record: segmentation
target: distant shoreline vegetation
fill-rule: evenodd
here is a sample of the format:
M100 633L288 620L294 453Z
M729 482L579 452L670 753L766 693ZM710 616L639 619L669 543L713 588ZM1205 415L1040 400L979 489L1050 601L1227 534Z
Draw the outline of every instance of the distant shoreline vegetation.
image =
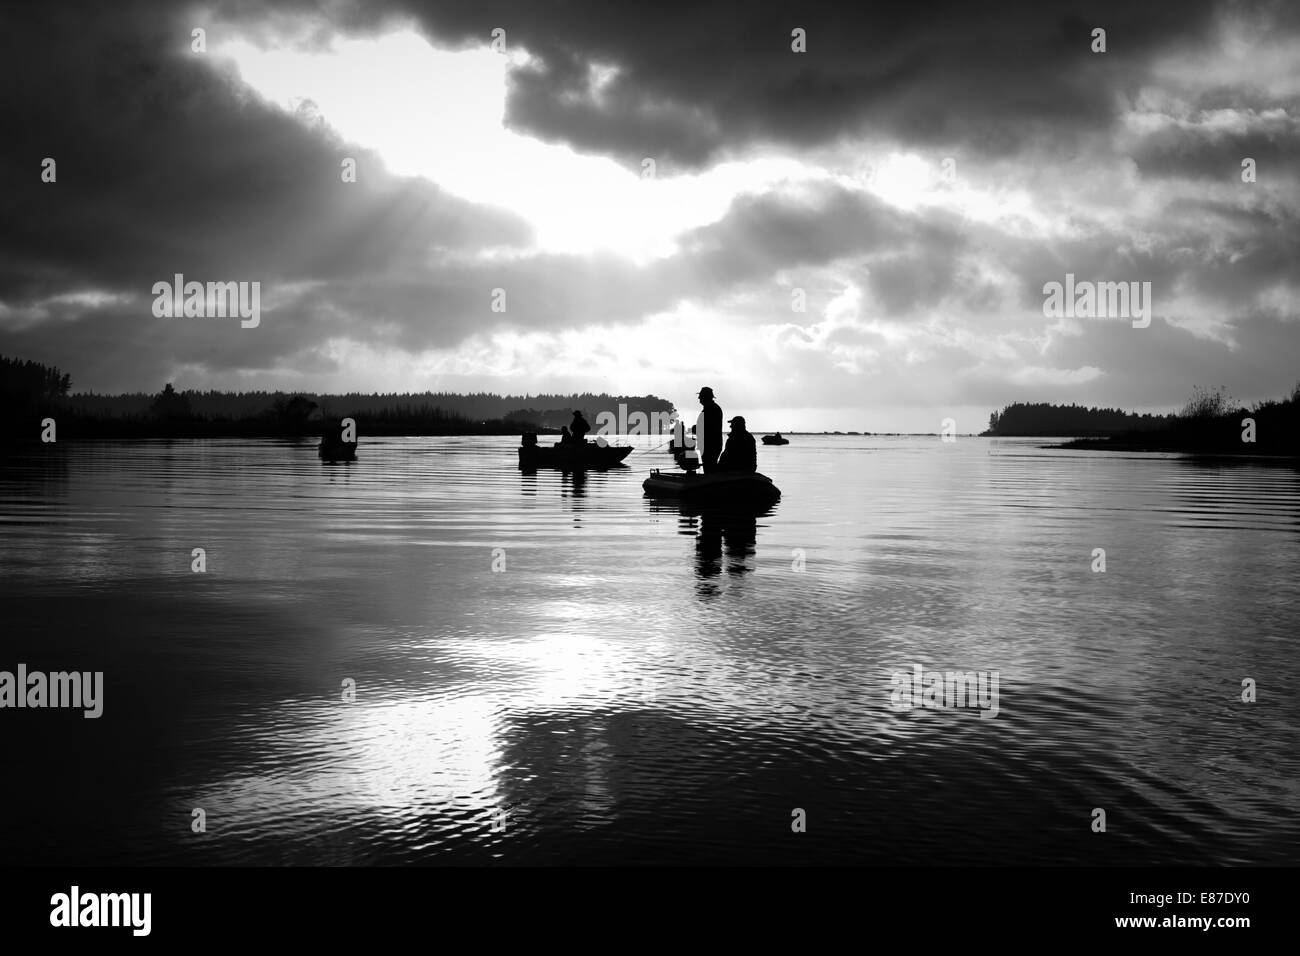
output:
M42 418L55 419L58 439L115 438L320 437L327 421L353 417L361 440L368 436L509 435L532 431L552 434L570 422L575 408L589 417L624 406L630 413L675 414L672 403L654 396L614 396L601 393L506 395L491 393L349 393L341 394L175 390L170 382L160 392L111 395L71 392L71 377L57 368L0 356L0 400L7 440L40 440Z
M1016 402L991 415L988 429L981 435L991 437L1106 437L1133 432L1145 432L1167 427L1177 418L1175 414L1155 415L1130 413L1117 408L1104 408L1044 403L1024 403Z
M1212 455L1300 457L1300 383L1287 398L1258 402L1249 407L1237 403L1222 389L1194 389L1193 397L1179 411L1163 415L1139 415L1118 410L1065 405L1015 403L990 416L990 428L981 434L986 437L1074 437L1058 447L1097 450L1166 452Z

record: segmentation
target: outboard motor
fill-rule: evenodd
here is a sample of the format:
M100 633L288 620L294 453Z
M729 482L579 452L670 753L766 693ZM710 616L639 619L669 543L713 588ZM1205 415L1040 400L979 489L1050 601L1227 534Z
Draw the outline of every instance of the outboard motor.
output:
M537 444L537 434L534 432L524 432L522 435L522 439L521 443L523 447L535 447Z

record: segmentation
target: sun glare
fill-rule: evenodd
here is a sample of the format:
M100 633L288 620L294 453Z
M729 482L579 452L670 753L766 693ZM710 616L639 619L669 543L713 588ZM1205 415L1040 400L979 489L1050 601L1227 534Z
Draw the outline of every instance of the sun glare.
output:
M778 180L813 176L813 171L793 159L767 159L722 163L700 174L676 175L657 160L655 177L644 177L642 165L624 166L607 157L583 155L566 146L548 144L507 129L503 124L508 70L529 60L525 52L507 56L486 49L450 51L436 49L414 32L403 32L372 39L337 40L329 50L265 49L243 40L230 41L215 51L234 60L244 81L269 101L293 111L306 103L345 139L376 151L394 174L425 177L464 199L513 211L533 226L541 250L581 254L606 250L638 261L672 254L679 233L719 219L736 194L765 188ZM617 72L612 66L592 66L592 94L596 102Z

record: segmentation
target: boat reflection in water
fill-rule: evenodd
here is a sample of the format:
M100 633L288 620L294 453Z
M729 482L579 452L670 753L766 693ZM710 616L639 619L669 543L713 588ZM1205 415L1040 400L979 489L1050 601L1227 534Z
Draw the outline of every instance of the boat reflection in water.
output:
M561 498L581 498L587 496L588 474L586 470L558 471L558 485ZM529 497L537 497L539 488L539 470L535 468L520 468L521 493ZM548 474L542 470L542 488L554 488L557 484L554 472Z
M698 536L696 542L696 574L703 579L721 575L724 567L729 575L742 575L753 571L752 560L756 553L757 518L752 514L711 510L703 510L696 516L684 518L686 522L698 523Z
M759 519L772 513L772 509L741 509L696 504L664 499L649 499L646 503L651 512L676 515L678 519L678 534L695 538L695 573L703 582L720 577L724 571L730 576L746 575L755 569Z

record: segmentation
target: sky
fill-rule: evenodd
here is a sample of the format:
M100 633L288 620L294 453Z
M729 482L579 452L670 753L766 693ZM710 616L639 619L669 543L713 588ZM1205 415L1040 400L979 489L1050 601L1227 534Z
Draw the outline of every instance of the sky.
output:
M1 35L0 352L55 365L72 375L74 391L181 390L599 392L658 395L688 409L702 384L758 429L935 431L950 417L962 433L981 430L990 412L1014 401L1052 401L1169 412L1200 387L1222 386L1243 402L1289 394L1300 374L1300 5L1283 3L1009 2L988 10L967 2L880 4L348 0L190 4L128 1L9 7ZM259 282L261 319L155 315L155 283ZM1150 290L1149 325L1130 315L1047 314L1045 284L1120 281Z

